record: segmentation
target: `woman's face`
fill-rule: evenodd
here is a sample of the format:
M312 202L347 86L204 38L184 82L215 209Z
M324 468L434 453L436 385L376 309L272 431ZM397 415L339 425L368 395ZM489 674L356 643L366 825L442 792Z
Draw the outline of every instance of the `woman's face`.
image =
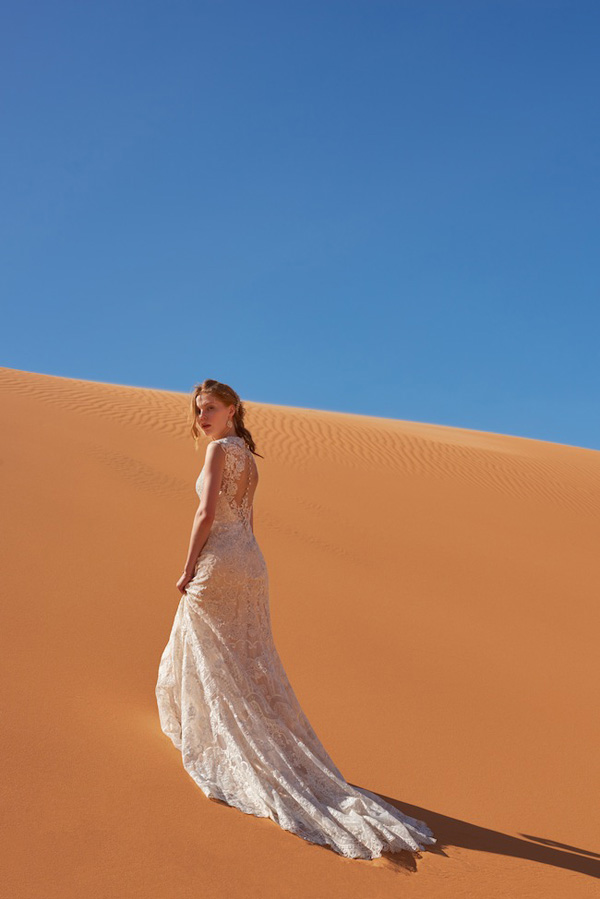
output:
M232 428L227 428L227 423L228 419L232 418L234 407L232 404L227 405L217 398L213 396L201 396L196 397L196 405L198 413L198 422L201 429L206 435L213 439L217 439L229 433L233 433Z

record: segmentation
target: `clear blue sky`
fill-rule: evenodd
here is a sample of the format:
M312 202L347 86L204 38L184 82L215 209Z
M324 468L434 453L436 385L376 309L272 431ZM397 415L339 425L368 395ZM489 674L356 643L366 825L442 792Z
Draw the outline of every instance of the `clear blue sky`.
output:
M2 127L0 282L4 306L0 364L18 369L107 382L185 391L207 376L228 382L247 400L460 426L600 449L599 367L599 190L600 3L575 0L442 0L332 0L113 2L12 2L3 3L0 36Z

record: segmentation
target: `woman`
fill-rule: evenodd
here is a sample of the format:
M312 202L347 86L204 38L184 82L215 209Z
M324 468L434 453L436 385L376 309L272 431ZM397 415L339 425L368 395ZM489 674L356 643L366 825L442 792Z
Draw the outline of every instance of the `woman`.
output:
M210 438L204 464L195 487L200 500L192 530L186 565L177 585L182 594L167 645L161 657L156 692L161 728L181 753L184 767L208 798L219 800L248 814L270 818L281 827L313 843L327 845L345 857L370 859L399 850L417 851L436 841L426 823L405 815L370 791L349 785L324 748L300 706L274 644L270 621L268 575L265 561L253 532L253 501L258 481L254 440L244 424L245 409L234 389L212 379L195 386L192 398L192 436L197 440L200 429Z

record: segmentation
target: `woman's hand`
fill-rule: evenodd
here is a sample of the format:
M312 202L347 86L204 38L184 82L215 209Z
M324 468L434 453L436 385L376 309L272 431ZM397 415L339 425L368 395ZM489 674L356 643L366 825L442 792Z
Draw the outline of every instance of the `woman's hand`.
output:
M193 572L188 571L184 570L176 585L177 589L182 593L186 592L185 591L186 585L192 580L193 576Z

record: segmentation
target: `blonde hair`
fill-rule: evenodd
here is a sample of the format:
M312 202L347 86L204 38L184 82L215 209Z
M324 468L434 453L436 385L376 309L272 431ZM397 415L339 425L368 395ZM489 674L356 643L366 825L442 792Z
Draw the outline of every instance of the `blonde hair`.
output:
M255 443L250 432L244 425L245 411L244 405L238 394L228 385L213 379L206 379L201 383L194 386L191 398L190 410L191 434L197 451L199 444L199 436L201 432L198 422L198 408L196 402L200 395L213 396L219 399L226 405L235 405L235 411L233 417L236 433L243 438L252 453L263 458L256 450Z

